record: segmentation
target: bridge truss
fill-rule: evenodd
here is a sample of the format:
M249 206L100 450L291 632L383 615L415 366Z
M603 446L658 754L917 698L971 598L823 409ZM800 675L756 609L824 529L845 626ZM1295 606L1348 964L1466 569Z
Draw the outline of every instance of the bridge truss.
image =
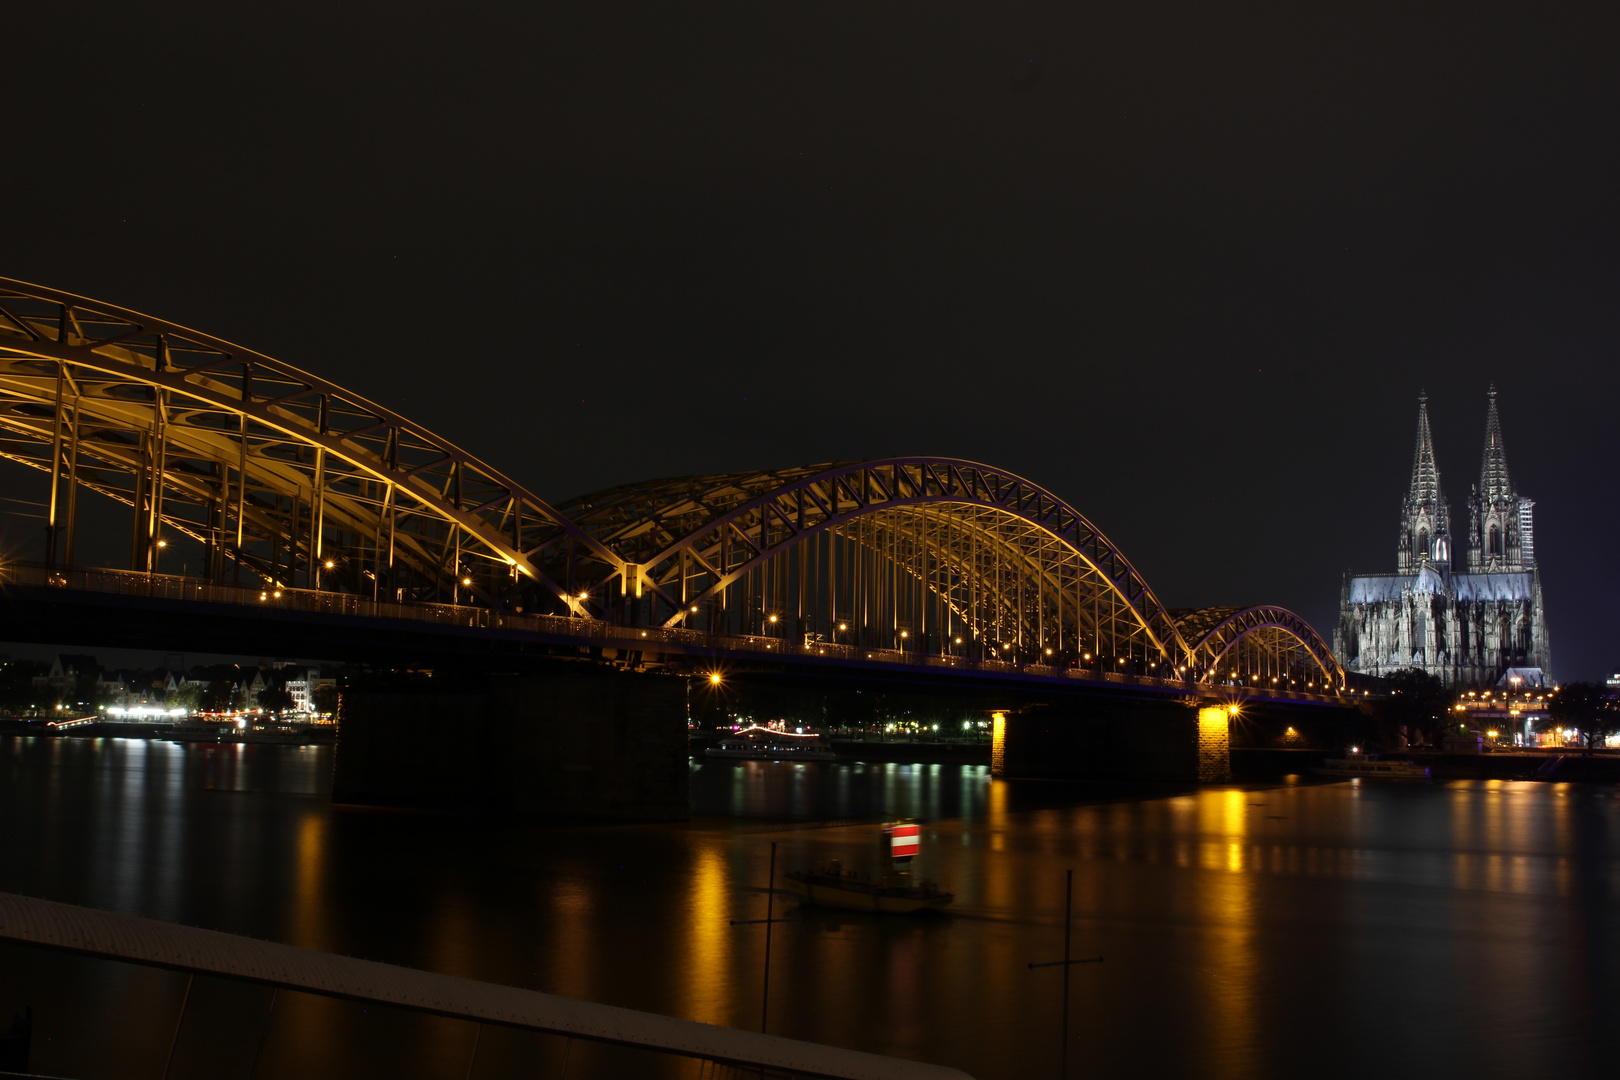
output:
M128 508L130 569L155 574L185 571L213 584L334 592L394 603L448 603L535 614L563 614L624 626L776 638L799 647L817 644L1221 683L1342 686L1343 673L1320 637L1299 616L1275 607L1167 611L1122 553L1072 506L1029 481L988 465L946 458L902 458L662 480L619 487L552 506L463 450L362 397L274 359L174 324L73 295L0 278L0 456L49 474L44 552L47 567L75 566L79 490L88 489Z

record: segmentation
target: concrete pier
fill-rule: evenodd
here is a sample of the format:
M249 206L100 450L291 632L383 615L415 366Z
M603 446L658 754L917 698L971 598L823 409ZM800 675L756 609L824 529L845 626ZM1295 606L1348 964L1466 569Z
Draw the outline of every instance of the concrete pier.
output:
M1158 700L1094 699L1026 706L993 713L992 771L997 777L1222 784L1233 779L1232 750L1333 747L1365 733L1361 715L1352 708L1298 710L1253 701L1224 702L1190 697Z
M1157 701L1100 700L1055 704L999 714L994 723L998 744L992 748L993 774L1013 778L1070 779L1181 782L1199 779L1198 709L1179 700Z
M573 664L533 673L420 675L404 690L395 676L386 690L357 685L343 692L334 767L333 802L390 806L487 807L561 818L613 821L685 820L689 812L689 780L684 679Z

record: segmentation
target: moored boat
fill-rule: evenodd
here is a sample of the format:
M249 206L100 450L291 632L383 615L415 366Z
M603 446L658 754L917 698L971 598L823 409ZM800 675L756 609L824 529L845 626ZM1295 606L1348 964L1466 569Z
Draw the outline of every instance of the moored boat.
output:
M723 759L787 761L832 761L837 755L827 748L819 732L787 732L759 726L751 726L722 738L717 745L705 750L705 755L710 758Z
M1318 775L1345 777L1362 777L1380 779L1428 779L1431 775L1429 769L1409 761L1381 761L1374 755L1354 751L1344 757L1326 759L1321 767L1311 770Z
M872 876L845 870L835 861L808 871L791 871L784 878L784 887L803 903L841 909L896 914L907 914L944 908L954 900L953 894L943 891L932 881L914 881L904 874L890 872Z

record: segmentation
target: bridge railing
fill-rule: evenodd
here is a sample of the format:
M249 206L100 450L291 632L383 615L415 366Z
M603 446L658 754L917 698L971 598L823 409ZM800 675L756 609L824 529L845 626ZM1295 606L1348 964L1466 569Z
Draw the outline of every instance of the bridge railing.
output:
M23 563L0 564L0 584L53 588L138 597L226 604L260 609L427 623L439 626L530 633L600 643L622 650L670 645L728 653L828 659L1095 682L1185 692L1238 692L1250 696L1332 701L1339 695L1286 691L1228 683L1201 683L1190 677L1174 679L1099 670L1094 667L1069 667L825 642L802 643L787 638L758 635L718 635L680 627L633 627L584 617L532 614L453 604L372 600L351 594L313 590L209 583L190 577L108 569L54 569Z
M621 1047L699 1063L699 1073L717 1074L721 1065L747 1076L849 1080L889 1077L899 1080L972 1080L955 1068L681 1019L536 991L396 966L230 934L0 892L0 942L156 968L187 975L169 1053L179 1038L196 976L267 986L333 1000L358 1002L481 1025L489 1025ZM467 1072L476 1061L477 1037Z

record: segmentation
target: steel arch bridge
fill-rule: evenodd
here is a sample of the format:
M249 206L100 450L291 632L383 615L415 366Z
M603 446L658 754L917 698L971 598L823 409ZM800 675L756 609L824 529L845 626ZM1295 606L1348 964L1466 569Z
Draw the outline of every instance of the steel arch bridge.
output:
M169 322L70 294L0 278L0 456L49 474L43 563L51 570L75 568L79 492L85 488L128 508L130 570L158 576L180 564L202 581L275 590L306 590L401 604L447 604L659 631L760 638L804 649L837 647L1204 683L1341 688L1344 673L1319 635L1302 618L1276 606L1169 611L1114 544L1071 505L1026 479L988 465L947 458L915 457L648 481L551 505L477 458L372 401L272 358Z

